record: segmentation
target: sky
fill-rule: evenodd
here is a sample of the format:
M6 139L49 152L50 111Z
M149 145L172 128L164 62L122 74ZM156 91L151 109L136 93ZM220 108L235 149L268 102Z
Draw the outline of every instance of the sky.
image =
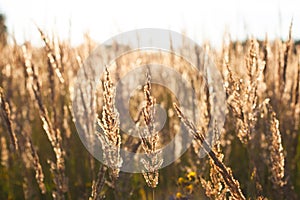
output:
M159 28L168 29L178 32L183 32L192 39L200 43L209 40L213 45L220 46L225 31L231 34L232 39L244 39L248 36L254 36L263 39L267 33L270 40L276 37L287 38L290 23L293 17L293 32L294 38L300 38L300 0L252 0L248 1L234 0L187 0L183 1L167 0L151 0L147 1L137 0L104 0L99 0L95 1L91 0L26 0L0 0L0 12L5 14L7 25L9 32L14 34L19 43L29 40L36 44L41 44L41 40L35 25L36 24L48 33L55 33L62 39L70 38L72 44L80 44L83 40L84 33L89 33L92 38L98 42L102 42L119 33L139 28Z

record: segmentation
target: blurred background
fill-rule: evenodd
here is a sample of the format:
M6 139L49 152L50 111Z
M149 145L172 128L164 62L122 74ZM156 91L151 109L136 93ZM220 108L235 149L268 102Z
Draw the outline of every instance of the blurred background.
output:
M204 1L191 0L186 2L169 0L163 1L156 0L150 1L141 1L137 0L123 1L114 0L108 1L100 1L88 0L82 1L62 0L30 0L26 1L16 0L0 0L0 13L5 14L7 22L7 27L10 34L14 34L18 42L29 40L36 44L41 44L39 34L36 30L35 23L47 32L53 32L58 35L62 39L70 40L73 44L79 44L83 42L83 33L89 33L93 40L98 42L102 42L114 35L121 32L139 28L158 28L169 29L179 32L184 32L195 41L200 42L208 40L217 47L221 45L222 39L224 32L229 32L234 40L240 40L244 39L248 36L252 36L264 39L266 32L270 39L287 37L287 31L292 18L294 19L294 28L293 33L296 38L300 37L300 15L300 2L295 0L266 0L262 1L258 0L245 1L239 0L217 1L218 0Z

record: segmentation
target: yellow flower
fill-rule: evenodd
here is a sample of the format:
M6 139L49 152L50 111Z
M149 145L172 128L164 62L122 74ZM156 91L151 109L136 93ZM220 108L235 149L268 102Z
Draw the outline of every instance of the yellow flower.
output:
M187 179L192 182L194 182L196 179L196 172L191 172L187 174Z
M177 181L178 184L180 185L184 184L185 180L183 179L185 178L179 177Z
M193 185L191 184L185 187L185 188L187 191L187 193L191 194L193 190Z
M182 194L179 192L176 193L176 198L178 199L182 198Z

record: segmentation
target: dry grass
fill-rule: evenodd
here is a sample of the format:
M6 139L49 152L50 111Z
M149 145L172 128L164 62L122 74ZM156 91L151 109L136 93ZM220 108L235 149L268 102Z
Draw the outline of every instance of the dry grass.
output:
M204 50L214 56L215 62L222 75L226 94L226 122L223 130L214 129L214 136L220 134L220 138L215 138L215 145L205 140L210 114L209 89L205 86L202 75L188 68L188 63L175 55L135 52L127 56L122 56L105 71L100 90L95 97L81 87L79 91L74 91L74 79L82 63L96 45L87 35L85 43L77 47L72 47L66 42L61 42L56 38L50 38L39 28L44 48L33 47L29 41L22 45L14 44L1 45L0 66L1 159L0 172L0 199L104 199L151 199L153 189L155 188L155 199L267 199L296 199L300 192L300 156L300 46L293 41L291 24L287 41L279 40L269 41L267 37L263 42L251 37L247 42L231 41L229 36L224 37L224 44L220 51L213 50L207 43ZM185 102L192 102L193 108L187 108L183 105L179 105L177 99L168 89L151 83L150 71L135 78L147 79L145 85L122 85L122 90L116 94L116 82L131 70L141 65L146 65L152 62L161 63L172 66L185 78L190 81L185 87L195 89L195 94L187 96L183 88L178 87L179 95L185 95ZM163 169L159 169L164 161L161 157L160 148L170 142L180 128L180 119L194 139L193 146L180 159ZM76 127L82 132L95 133L87 138L92 142L99 139L102 145L103 158L110 169L96 161L86 150L76 134L75 115L79 116L79 121L85 124L98 112L98 130L91 126ZM116 105L116 98L120 103L126 95L124 91L132 87L138 88L129 102L131 114L135 120L136 125L130 131L139 131L139 138L133 138L120 129L120 117ZM145 153L147 159L140 161L144 167L144 175L123 173L119 170L126 161L121 159L120 152L122 147L133 151ZM156 103L163 105L168 117L164 127L158 131L156 125ZM202 56L196 47L192 52L182 46L181 53L196 56L200 68ZM172 147L176 155L181 151L186 140L183 136L176 138L176 144ZM113 57L120 48L129 48L115 43L108 51L107 59ZM72 113L72 94L77 102L85 102L77 111L84 110L80 113ZM202 148L208 156L199 159L198 154ZM188 172L187 179L177 178ZM157 72L163 79L163 72ZM195 113L197 107L202 113Z
M101 121L98 118L98 124L103 131L103 133L99 132L96 133L98 137L101 142L102 146L104 164L109 166L112 170L112 176L114 179L118 178L120 168L122 164L122 158L120 157L120 153L121 139L119 127L119 114L115 107L115 89L111 80L110 75L107 68L105 74L105 79L103 83L103 96L104 102Z
M156 99L151 96L151 77L149 73L147 75L147 81L144 87L144 92L145 104L142 109L142 114L144 123L147 127L139 131L139 133L141 140L141 145L146 155L146 159L142 159L141 161L144 167L143 174L145 180L148 186L152 188L156 188L158 184L159 174L158 170L159 170L164 160L161 157L161 152L158 148L158 144L159 138L158 132L156 130L154 118L155 114L155 107ZM139 126L139 122L137 122L137 126Z

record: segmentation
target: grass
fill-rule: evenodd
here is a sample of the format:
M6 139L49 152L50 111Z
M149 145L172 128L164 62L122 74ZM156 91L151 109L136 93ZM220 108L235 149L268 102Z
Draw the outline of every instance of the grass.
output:
M14 44L1 45L0 64L0 123L1 151L0 180L0 199L183 199L297 199L300 194L299 156L300 152L300 46L293 41L291 24L288 40L260 41L254 38L244 41L232 41L225 36L223 47L219 50L212 49L207 43L204 49L214 57L216 64L222 75L226 97L226 122L222 130L214 129L214 134L221 133L214 145L205 140L205 133L209 122L211 103L207 98L208 90L203 83L203 77L188 67L188 63L181 58L169 55L162 52L158 55L154 53L133 52L127 56L122 56L107 70L95 97L91 97L91 103L96 102L96 108L83 107L89 114L98 116L99 127L104 131L95 133L91 140L100 140L103 144L105 160L112 168L103 165L89 154L79 139L74 122L76 113L72 111L72 98L74 94L74 79L79 69L96 44L90 39L80 46L75 47L56 38L49 38L43 31L39 29L44 46L40 48L34 47L28 42L22 45ZM183 105L179 105L178 101L168 88L151 83L151 72L139 75L145 81L143 85L136 85L136 91L130 99L130 113L136 124L131 131L140 126L145 128L138 138L132 137L120 129L119 124L120 113L115 105L115 101L122 99L126 94L116 93L114 84L134 67L156 62L172 66L193 84L185 86L196 90L195 94L185 97L186 101L193 102L194 107L204 112L194 113ZM181 158L165 168L158 169L163 162L160 158L159 148L169 143L179 130L181 120L194 138L193 146L186 151ZM118 171L122 164L120 149L125 147L138 152L146 152L148 159L141 162L148 171L141 174L131 174ZM155 103L159 103L167 112L167 119L162 130L156 130L155 117ZM182 148L185 138L180 137L174 146L174 156ZM110 57L121 47L116 44L109 51ZM77 100L84 100L88 94L83 89ZM203 147L207 156L199 158L197 153ZM94 127L80 127L83 131L88 132ZM199 49L190 53L199 57ZM90 118L81 116L82 123ZM130 85L122 85L125 91ZM151 137L142 137L146 134Z

